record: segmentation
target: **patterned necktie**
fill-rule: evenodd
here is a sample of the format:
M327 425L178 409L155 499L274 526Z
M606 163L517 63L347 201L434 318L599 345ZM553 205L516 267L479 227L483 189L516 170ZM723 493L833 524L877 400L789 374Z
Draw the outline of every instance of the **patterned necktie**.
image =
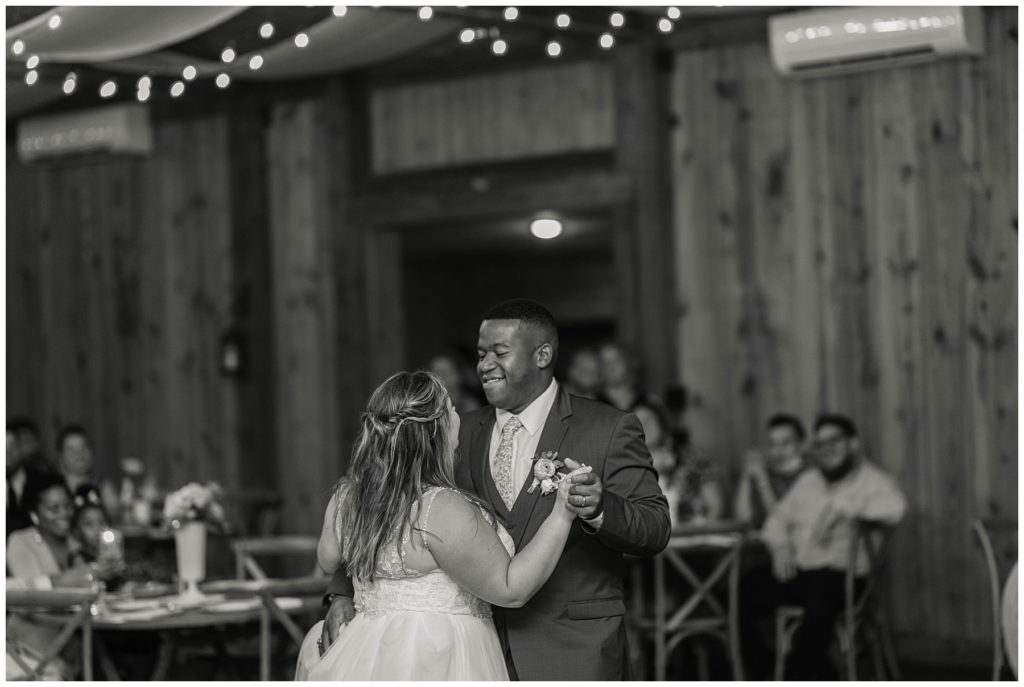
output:
M513 438L517 431L523 426L518 417L512 416L506 423L501 431L499 447L496 456L496 472L494 476L496 485L500 494L508 509L511 510L515 501L514 475L514 463Z

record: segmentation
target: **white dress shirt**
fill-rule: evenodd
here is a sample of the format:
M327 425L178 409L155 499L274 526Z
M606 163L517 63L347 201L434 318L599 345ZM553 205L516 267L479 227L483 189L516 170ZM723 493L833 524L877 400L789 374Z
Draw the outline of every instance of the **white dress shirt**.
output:
M512 473L515 497L518 498L519 492L531 471L541 435L558 393L558 384L553 378L548 388L517 416L523 425L513 437L513 468ZM496 409L496 421L492 432L488 454L492 477L497 473L496 457L501 438L501 430L514 413L501 409Z

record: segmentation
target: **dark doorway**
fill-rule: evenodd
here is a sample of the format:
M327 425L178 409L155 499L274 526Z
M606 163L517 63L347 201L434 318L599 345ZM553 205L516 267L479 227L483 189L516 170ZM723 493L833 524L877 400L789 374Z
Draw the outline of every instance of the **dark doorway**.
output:
M460 353L467 364L473 364L480 316L491 306L508 298L523 297L535 299L548 306L559 323L563 363L574 349L614 337L616 332L617 282L612 244L612 224L608 212L596 212L558 215L563 224L563 235L546 241L530 235L529 227L532 216L511 217L408 228L400 232L406 365L413 368L425 366L433 355L443 351Z

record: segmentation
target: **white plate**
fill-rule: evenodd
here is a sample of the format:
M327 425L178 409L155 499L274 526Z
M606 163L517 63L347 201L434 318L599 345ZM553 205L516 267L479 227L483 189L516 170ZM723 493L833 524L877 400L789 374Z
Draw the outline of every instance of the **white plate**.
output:
M239 580L217 580L201 584L201 590L205 592L256 591L266 584L269 581L257 580Z
M252 610L260 607L262 602L258 599L239 599L235 600L229 600L203 607L203 611L214 613L231 613Z
M165 605L165 601L154 599L124 599L120 600L109 600L108 605L113 611L122 612L131 612L159 608Z

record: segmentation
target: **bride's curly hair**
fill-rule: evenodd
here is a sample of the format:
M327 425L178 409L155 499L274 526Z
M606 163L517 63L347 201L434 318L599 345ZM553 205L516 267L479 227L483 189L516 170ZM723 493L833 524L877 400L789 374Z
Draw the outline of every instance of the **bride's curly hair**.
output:
M425 489L434 486L456 489L490 513L490 508L476 497L458 488L454 478L455 449L450 439L451 415L446 407L447 392L438 377L426 371L396 373L374 391L362 416L362 425L353 450L348 473L337 483L339 528L342 535L342 556L351 577L366 580L374 579L375 564L384 547L393 539L399 543L405 527L412 528L412 506L420 500ZM404 555L399 544L399 556Z

